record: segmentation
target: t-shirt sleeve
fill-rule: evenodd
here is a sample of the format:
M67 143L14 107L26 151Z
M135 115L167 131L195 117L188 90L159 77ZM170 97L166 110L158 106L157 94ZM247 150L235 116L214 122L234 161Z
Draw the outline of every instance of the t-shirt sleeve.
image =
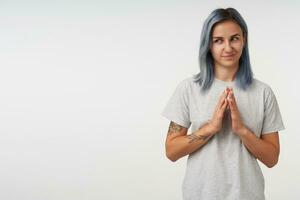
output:
M266 134L280 131L285 129L279 107L274 93L270 87L268 87L265 91L264 97L265 95L264 106L264 116L262 130L262 135Z
M161 116L163 116L171 121L172 121L184 127L189 128L191 124L190 120L189 107L189 100L187 86L187 80L185 79L180 82L177 86L170 99L169 100L161 113Z

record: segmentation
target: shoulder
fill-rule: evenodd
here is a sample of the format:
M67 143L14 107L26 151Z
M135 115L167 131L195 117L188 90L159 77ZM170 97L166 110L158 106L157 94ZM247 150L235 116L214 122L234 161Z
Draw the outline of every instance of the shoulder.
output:
M264 91L272 91L272 89L270 85L256 78L253 78L253 81L251 86L255 89L258 89Z
M270 88L269 84L266 83L256 78L253 78L253 82L252 83L255 87L260 88L267 89L265 88Z
M264 98L268 98L273 97L275 96L273 91L270 85L262 81L257 79L258 78L253 78L253 81L250 88L255 91L256 91L256 93L262 94Z
M177 86L179 89L187 90L188 89L192 87L193 85L194 84L195 84L193 80L193 76L188 76L190 77L186 77L180 80Z
M176 88L176 94L185 96L186 98L190 98L189 97L194 95L196 83L193 81L193 77L191 76L183 78L182 79L178 81Z
M181 80L181 84L184 85L186 86L184 87L191 87L189 88L193 87L198 86L198 84L195 80L195 76L194 75L190 75L192 76L189 76Z

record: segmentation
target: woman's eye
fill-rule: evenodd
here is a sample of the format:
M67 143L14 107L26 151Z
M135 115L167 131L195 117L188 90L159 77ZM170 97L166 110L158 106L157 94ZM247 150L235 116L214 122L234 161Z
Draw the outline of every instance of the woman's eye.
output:
M222 40L220 39L216 39L218 40L214 40L214 43L222 43ZM238 37L234 37L230 40L235 41L240 39Z

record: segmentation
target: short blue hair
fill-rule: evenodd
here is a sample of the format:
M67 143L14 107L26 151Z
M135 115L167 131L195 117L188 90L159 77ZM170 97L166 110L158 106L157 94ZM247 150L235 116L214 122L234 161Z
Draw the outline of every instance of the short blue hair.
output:
M228 8L224 9L222 8L218 8L211 12L211 13L204 22L201 35L200 47L199 54L199 58L200 72L193 76L195 82L196 82L201 86L201 90L205 91L210 88L214 80L214 70L213 66L214 64L214 60L210 51L210 44L212 40L212 31L215 25L220 22L227 21L232 21L238 24L243 32L243 36L245 39L245 44L242 51L242 54L239 60L239 68L236 75L236 83L239 88L246 90L248 86L250 86L253 80L253 75L250 62L248 46L248 31L246 23L240 14L236 9L232 8Z

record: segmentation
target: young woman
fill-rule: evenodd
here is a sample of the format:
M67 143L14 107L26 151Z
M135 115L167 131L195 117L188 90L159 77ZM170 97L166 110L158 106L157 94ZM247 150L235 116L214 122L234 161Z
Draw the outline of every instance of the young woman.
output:
M181 81L161 114L171 121L169 127L165 145L167 157L174 162L184 156L188 155L187 166L182 186L183 200L264 200L264 178L257 159L271 169L278 161L280 148L279 143L278 131L283 130L284 126L276 98L271 88L265 83L254 78L251 69L248 50L248 32L246 23L238 11L232 8L214 10L205 21L203 26L199 56L200 66L200 72L193 76L186 78ZM186 133L191 126L191 134Z

